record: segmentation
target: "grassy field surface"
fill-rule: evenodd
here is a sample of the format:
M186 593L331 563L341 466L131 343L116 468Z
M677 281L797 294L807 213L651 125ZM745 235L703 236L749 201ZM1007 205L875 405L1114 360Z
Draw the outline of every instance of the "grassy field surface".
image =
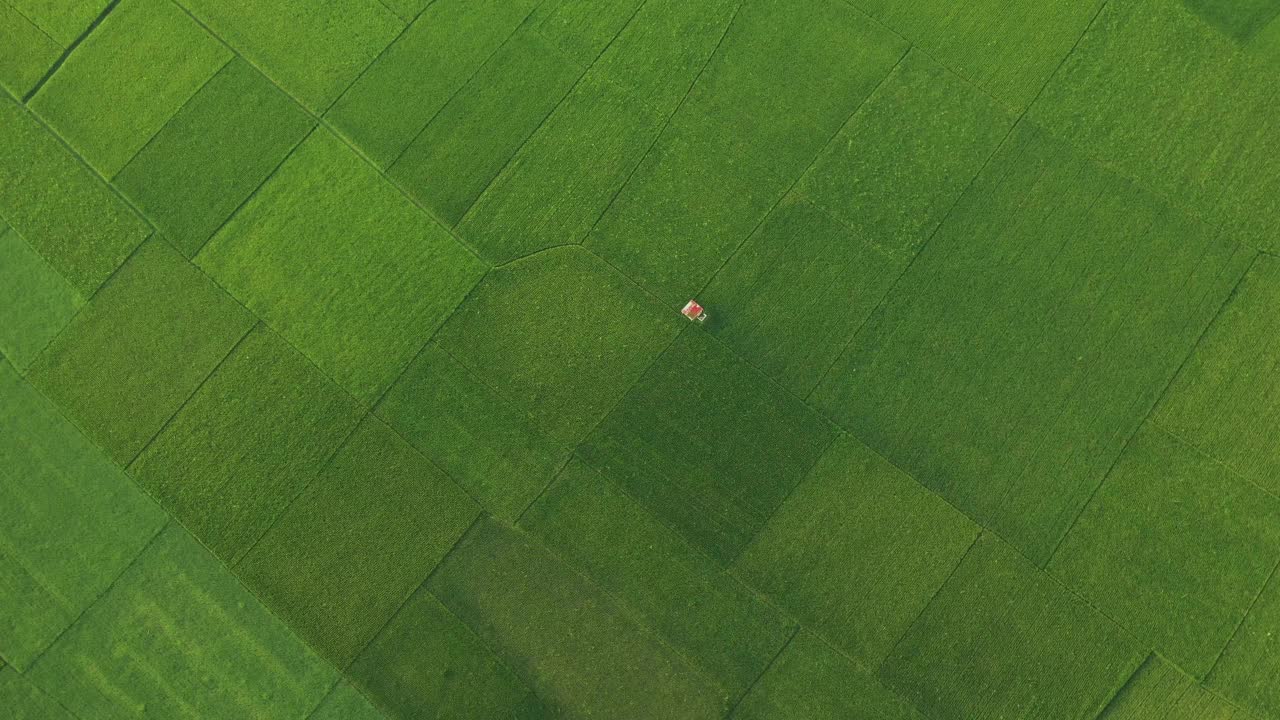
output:
M0 0L0 720L1280 720L1280 0ZM680 315L691 298L707 311L704 323Z

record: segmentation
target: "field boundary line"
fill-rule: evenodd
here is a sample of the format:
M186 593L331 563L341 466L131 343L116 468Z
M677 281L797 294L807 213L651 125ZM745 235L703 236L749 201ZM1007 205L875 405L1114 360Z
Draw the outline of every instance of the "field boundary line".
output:
M1227 641L1219 652L1209 670L1205 674L1204 678L1198 681L1202 684L1214 673L1247 620L1268 588L1280 577L1280 560L1277 561L1266 581L1262 583L1258 592L1236 625Z
M773 656L766 664L760 673L742 692L737 699L733 702L728 711L723 717L727 719L732 718L751 692L768 673L776 662L786 651L805 628L798 622L795 628L787 639Z
M74 51L93 33L121 2L121 0L111 0L98 15L64 51L61 55L28 92L22 97L20 102L25 105L38 93L65 63ZM45 31L32 21L32 25L43 32Z
M1018 122L1022 121L1052 83L1062 69L1071 58L1107 8L1110 4L1110 0L1103 0L1072 46L1055 67L1035 95L1022 111L1018 118Z

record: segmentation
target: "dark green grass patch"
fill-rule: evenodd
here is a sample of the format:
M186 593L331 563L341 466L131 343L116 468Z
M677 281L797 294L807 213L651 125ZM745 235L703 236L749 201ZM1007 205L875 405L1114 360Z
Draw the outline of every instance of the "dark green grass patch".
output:
M881 82L907 50L902 41L841 0L822 0L799 9L792 2L770 1L745 4L679 112L586 241L589 247L666 301L679 304L710 279L867 96ZM821 40L813 37L814 27L823 29Z
M1280 194L1280 155L1273 150L1280 141L1280 97L1274 92L1276 71L1239 52L1238 46L1191 13L1182 2L1150 1L1108 4L1093 29L1071 55L1030 112L1034 119L1094 157L1170 199L1174 204L1223 228L1224 234L1263 248L1276 248L1275 236L1280 220L1273 198Z
M1159 403L1154 416L1160 425L1275 494L1280 494L1280 440L1274 430L1280 423L1280 353L1280 316L1274 311L1280 304L1280 261L1265 255L1258 258Z
M73 53L31 101L31 107L102 175L110 180L139 151L190 97L232 57L230 52L169 0L124 0Z
M234 565L308 483L359 420L362 411L355 402L274 333L260 325L246 337L128 470L141 484L223 561Z
M816 404L897 465L1008 540L1039 564L1045 561L1246 268L1254 253L1213 237L1207 229L1075 155L1070 149L1029 125L1021 123L813 394Z
M529 414L511 403L437 345L431 342L389 391L375 412L384 420L455 480L492 515L512 523L551 481L568 456L571 449L546 437Z
M736 720L925 720L922 716L900 697L883 686L873 674L839 653L811 633L802 630L773 663L730 717Z
M887 684L903 693L925 715L936 720L965 720L982 717L1052 718L1056 720L1086 720L1093 719L1147 655L1127 633L1050 578L992 534L984 533L894 650L880 671Z
M789 493L806 475L834 437L834 429L826 420L767 379L703 331L692 327L675 341L580 448L581 455L694 545L722 563L730 562L756 534Z
M727 709L727 696L684 658L627 617L626 612L598 588L528 536L485 517L463 539L427 582L433 593L487 642L538 694L555 716L673 720L722 718Z
M644 0L548 0L538 6L531 17L532 27L555 45L563 52L585 67L592 64L635 14L638 9L644 4Z
M110 0L6 0L8 4L23 14L63 47L68 47L83 33L108 5Z
M30 379L120 465L127 465L253 326L255 318L163 241L154 239L147 241L39 357L29 371Z
M60 275L15 231L0 224L0 352L20 371L24 371L54 336L64 328L84 302L78 292Z
M1273 574L1207 679L1207 685L1224 696L1253 710L1263 717L1280 717L1280 684L1275 679L1280 676L1280 606L1280 569Z
M919 51L914 49L845 125L817 159L799 184L796 190L880 248L897 258L910 259L931 235L1011 129L1013 117L990 98Z
M1111 617L1199 679L1208 673L1280 559L1280 500L1157 428L1148 425L1138 432L1052 558L1049 570Z
M307 720L387 720L386 716L377 710L368 699L346 681L342 681L330 692L316 709L308 716Z
M0 135L0 216L20 234L83 296L90 296L98 287L150 233L150 228L90 170L82 164L22 107L0 96L0 125L6 129Z
M508 39L536 3L532 0L437 0L382 54L329 111L326 118L381 168L389 167L495 51Z
M404 22L377 0L339 0L319 3L275 2L264 3L257 0L180 0L184 6L266 75L313 112L322 113L374 60L403 30Z
M0 708L4 709L7 720L79 720L54 700L32 684L12 667L6 667L0 662Z
M1191 678L1156 655L1151 655L1134 674L1098 718L1098 720L1253 720L1248 714L1199 685Z
M348 673L354 684L371 697L380 710L393 720L418 720L425 717L512 720L513 710L521 705L529 693L527 686L465 625L435 598L424 586L411 597L349 668Z
M230 62L185 105L138 155L117 176L114 183L148 215L170 242L187 256L191 257L301 140L312 125L307 115L247 63L237 59Z
M645 508L580 460L574 459L520 522L554 552L581 570L599 586L635 610L640 621L710 675L734 698L742 695L784 645L795 625L730 576L716 563L652 516Z
M1084 32L1104 0L1081 0L1077 2L1044 2L1040 0L980 0L959 5L943 0L904 3L893 0L855 0L857 5L1015 110L1021 110L1031 103Z
M504 262L556 245L580 242L599 219L643 157L722 36L737 3L718 0L711 6L672 0L647 3L585 76L517 153L459 223L458 232L494 262Z
M580 441L608 412L680 330L682 318L652 301L619 273L580 247L552 249L493 270L438 333L438 342L450 354L521 409L531 413L538 428L561 444L574 445Z
M0 86L17 98L22 98L29 92L60 57L65 48L8 3L0 4Z
M1280 3L1276 0L1183 0L1188 7L1228 35L1241 42L1246 42L1280 16Z
M509 39L433 118L388 171L391 177L450 226L454 226L516 151L562 99L583 71L532 31L522 30Z
M162 526L165 519L160 509L108 460L4 360L0 359L0 496L0 655L22 671L110 585Z
M327 130L318 129L297 149L262 188L201 251L195 262L357 398L371 404L394 380L485 271L481 262Z
M333 459L233 569L251 590L315 648L339 668L345 668L383 626L475 519L480 510L465 493L380 420L368 416Z
M800 484L734 565L734 573L836 646L868 667L877 667L951 573L980 532L974 523L854 439L843 435L834 442L805 481Z
M250 718L301 718L317 706L335 682L335 671L307 648L278 620L256 601L212 555L176 524L169 525L110 590L54 646L28 674L32 682L86 719L111 720L143 717L219 719Z

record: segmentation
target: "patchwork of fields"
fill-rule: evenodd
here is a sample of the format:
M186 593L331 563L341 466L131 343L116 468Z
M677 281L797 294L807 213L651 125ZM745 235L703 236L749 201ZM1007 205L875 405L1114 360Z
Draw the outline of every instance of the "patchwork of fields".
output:
M527 720L1280 720L1280 0L24 0L0 0L0 718L36 719ZM711 311L703 326L678 314L691 296Z

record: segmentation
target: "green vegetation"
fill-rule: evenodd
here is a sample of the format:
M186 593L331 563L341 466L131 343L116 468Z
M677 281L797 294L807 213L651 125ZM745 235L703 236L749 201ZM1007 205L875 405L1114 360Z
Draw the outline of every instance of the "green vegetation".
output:
M567 55L585 66L592 64L640 8L645 4L645 0L544 0L532 13L530 22L534 28Z
M300 350L355 397L370 405L385 391L483 273L483 265L436 223L418 209L328 131L319 129L309 136L267 182L206 245L195 260L198 265Z
M466 494L378 419L367 418L326 466L233 569L245 584L338 668L345 668L382 627L474 520L478 510Z
M0 352L20 371L24 371L37 355L70 320L84 303L78 292L15 231L0 225Z
M30 20L63 47L68 47L82 35L109 4L110 0L7 0L7 4Z
M385 720L384 716L359 692L346 682L340 682L306 720Z
M287 156L313 126L305 113L247 63L234 59L206 84L125 167L116 178L116 186L156 223L167 239L190 258Z
M31 366L28 377L121 466L129 464L254 324L255 318L161 240L147 240Z
M76 720L76 718L54 700L32 684L14 668L7 668L0 664L0 706L5 708L10 720Z
M1280 716L1280 688L1274 681L1280 670L1280 636L1275 629L1280 621L1280 571L1273 570L1271 577L1206 680L1209 687L1267 717Z
M7 4L0 4L0 86L16 97L23 97L31 90L63 53L64 48L16 9Z
M735 564L734 573L839 648L868 667L877 667L948 577L978 536L979 527L855 440L842 435L830 447L804 482L793 492Z
M131 475L223 562L233 564L240 559L314 477L363 415L358 405L274 333L259 324L238 345L129 468Z
M1157 656L1152 654L1115 697L1100 716L1100 720L1252 720L1248 714L1196 684L1194 680Z
M230 60L232 54L170 0L125 0L111 13L32 99L31 107L102 175L111 180L184 104ZM141 73L137 65L144 64L147 71Z

